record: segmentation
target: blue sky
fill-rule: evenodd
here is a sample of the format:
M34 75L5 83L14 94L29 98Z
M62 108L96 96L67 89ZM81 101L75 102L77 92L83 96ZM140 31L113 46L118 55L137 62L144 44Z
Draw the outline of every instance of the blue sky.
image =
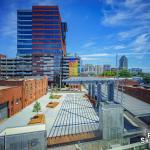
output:
M16 54L16 9L31 9L32 5L58 5L60 8L62 20L68 22L67 45L67 51L70 53L76 53L82 57L83 63L100 64L110 64L115 67L115 57L117 53L119 57L124 54L128 57L129 67L141 67L145 72L150 72L150 6L150 0L1 0L0 19L0 53L4 53L9 57L14 57Z

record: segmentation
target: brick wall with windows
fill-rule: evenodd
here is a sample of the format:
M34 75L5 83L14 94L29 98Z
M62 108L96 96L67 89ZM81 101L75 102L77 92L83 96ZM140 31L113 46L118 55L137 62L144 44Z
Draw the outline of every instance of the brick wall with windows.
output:
M0 87L3 87L3 88L0 88L0 104L3 104L8 103L8 108L9 116L11 116L17 112L24 108L33 102L47 93L48 89L48 77L46 76L42 76L44 77L37 77L21 79L0 80ZM4 86L9 87L4 90L4 88ZM4 107L2 106L0 105L0 107Z
M22 91L22 87L20 86L10 86L12 87L5 86L7 87L3 86L0 86L0 105L7 104L8 113L8 117L9 117L20 111L23 107Z

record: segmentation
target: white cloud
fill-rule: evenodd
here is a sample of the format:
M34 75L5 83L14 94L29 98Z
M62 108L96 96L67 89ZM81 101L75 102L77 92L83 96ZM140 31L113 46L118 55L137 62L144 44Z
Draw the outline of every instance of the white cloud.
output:
M135 44L139 44L138 45L142 44L142 45L146 43L148 40L148 34L143 34L139 36L138 36L135 41Z
M56 5L57 1L58 0L38 0L38 5Z
M142 59L144 55L150 55L150 52L127 52L125 53L118 53L119 56L125 55L129 57L129 56L134 57L139 59L139 57L140 59L142 55Z
M110 54L106 53L96 53L92 54L84 55L79 55L82 57L101 57L110 56Z
M126 47L123 45L117 45L113 47L113 49L118 50L124 49Z
M99 60L99 58L97 58L91 57L93 58L89 57L82 57L82 60L87 61L95 60Z
M92 41L90 41L84 44L83 45L82 47L84 48L88 48L96 44Z
M113 0L106 0L106 3L110 5L113 5Z
M90 62L94 61L93 62L95 61L99 64L105 64L103 63L107 64L105 63L110 64L114 61L113 60L109 58L105 58L95 57L97 58L93 57L82 57L82 59L85 63L87 60L88 64L90 60Z
M150 45L149 41L150 39L148 34L142 34L138 36L137 36L135 40L130 44L130 46L133 50L135 52L144 52L142 53L146 52L144 53L150 52Z
M148 23L150 18L150 11L149 9L150 5L150 1L134 0L127 0L123 2L118 2L118 0L114 0L113 3L114 7L112 9L108 10L104 8L103 13L104 11L104 17L102 21L102 23L103 25L112 26L120 25L125 26L137 26L138 24L140 25L144 25ZM106 5L108 4L107 2Z
M103 21L103 24L106 25L114 25L122 23L122 21L129 19L128 18L128 16L124 13L120 12L115 15L107 16L106 14L105 17Z
M109 26L118 29L119 29L123 30L116 34L116 40L117 40L123 44L120 44L124 46L116 45L112 46L112 50L116 51L119 50L125 51L129 51L132 52L127 54L130 55L135 55L138 59L142 59L145 55L149 54L150 50L150 8L149 10L150 5L150 1L136 0L128 0L120 2L116 1L118 0L113 0L113 5L112 3L110 4L114 6L113 8L112 6L110 10L104 8L103 13L104 11L104 17L101 23L105 26ZM106 5L111 5L107 3L106 3Z

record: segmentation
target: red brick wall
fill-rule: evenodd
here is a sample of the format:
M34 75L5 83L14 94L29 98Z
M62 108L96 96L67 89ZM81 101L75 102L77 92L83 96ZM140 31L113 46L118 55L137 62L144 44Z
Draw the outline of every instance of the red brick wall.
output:
M6 58L6 55L0 54L0 60L2 58Z
M150 90L139 87L126 86L122 87L124 88L124 91L125 93L134 97L141 100L150 104ZM119 87L120 89L121 91L121 86Z
M139 85L139 83L138 82L133 80L126 79L124 80L119 81L118 80L119 84L123 85L122 84L126 86L128 85L131 86L135 85Z
M11 80L0 80L0 85L7 86L22 86L23 90L23 97L25 100L25 98L29 100L27 101L30 101L31 103L31 101L36 99L39 98L47 93L48 85L48 78L49 77L45 76L41 79L26 79L21 81L15 80L11 81L13 80L9 81Z
M15 99L18 99L18 97L21 97L21 107L20 104L14 107L13 113L11 112L10 111L10 116L15 113L19 111L23 108L24 108L39 98L47 93L48 87L48 80L47 76L42 77L44 78L38 79L25 79L21 81L17 80L10 80L12 81L6 80L0 80L0 86L18 86L18 91L14 89L15 90L6 90L5 93L1 93L3 100L6 96L6 99L4 99L10 101L12 100L12 96L14 96ZM5 101L1 101L1 98L0 97L0 101L1 103ZM8 96L8 100L7 98Z
M35 81L33 80L25 80L23 84L23 92L24 106L25 107L32 103L35 99Z
M11 116L18 112L22 109L23 105L22 92L22 87L18 87L20 86L16 87L12 87L5 89L0 90L0 104L2 104L6 102L8 102L8 106L9 110L8 108L9 114L7 115Z

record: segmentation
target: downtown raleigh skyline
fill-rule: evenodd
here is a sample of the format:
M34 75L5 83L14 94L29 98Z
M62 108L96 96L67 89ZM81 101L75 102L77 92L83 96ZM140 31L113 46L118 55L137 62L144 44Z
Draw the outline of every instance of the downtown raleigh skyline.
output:
M24 9L17 10L17 57L12 59L1 55L2 59L0 59L0 77L17 77L38 76L42 76L47 75L49 83L59 83L63 79L74 76L79 76L80 71L90 73L94 72L98 75L106 71L116 71L117 67L121 69L120 64L126 68L122 67L122 69L128 69L128 61L126 56L122 56L123 61L119 62L119 66L111 67L110 64L103 64L104 68L99 65L95 66L97 67L93 67L92 71L90 71L90 64L88 69L86 69L86 64L82 66L80 57L76 55L75 56L71 55L67 55L66 45L66 41L67 23L62 21L60 13L58 6L32 6L32 9L28 10ZM137 73L141 72L141 68L130 68L131 72L137 72Z

